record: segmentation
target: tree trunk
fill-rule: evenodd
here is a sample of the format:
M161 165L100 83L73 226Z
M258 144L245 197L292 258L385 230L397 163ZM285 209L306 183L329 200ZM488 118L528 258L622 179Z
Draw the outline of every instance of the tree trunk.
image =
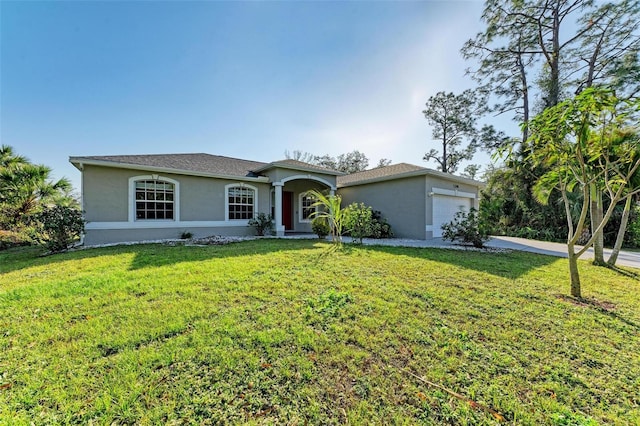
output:
M611 266L615 266L620 250L622 246L627 227L630 214L631 206L633 202L633 197L628 197L626 200L624 209L616 239L612 252L607 262Z
M592 235L599 226L603 219L603 214L602 191L595 186L595 184L590 184L591 200L590 202L591 228ZM592 264L602 266L606 264L604 258L604 233L602 227L600 230L595 233L595 238L593 243L594 255L594 260Z
M570 276L571 290L571 296L578 298L582 298L581 293L581 286L578 268L578 258L574 251L574 247L573 243L569 243L567 247L568 247L568 256Z

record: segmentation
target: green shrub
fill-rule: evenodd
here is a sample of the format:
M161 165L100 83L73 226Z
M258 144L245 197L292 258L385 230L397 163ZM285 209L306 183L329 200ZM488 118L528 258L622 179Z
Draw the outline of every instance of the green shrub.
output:
M374 227L372 217L373 213L371 207L366 206L364 203L353 203L346 208L345 225L350 235L354 240L362 244L363 238L370 236L374 233Z
M180 236L180 239L191 239L193 237L193 233L189 231L183 231Z
M312 220L311 225L312 231L319 237L317 238L323 239L331 233L331 229L326 218L324 217L316 217Z
M380 211L374 210L372 214L373 230L371 237L376 239L389 238L393 237L393 233L390 225L386 219L382 215Z
M443 235L443 239L453 241L459 241L465 244L471 244L475 247L482 248L489 237L485 227L480 223L477 210L472 207L469 212L457 212L452 222L442 225Z
M256 217L249 220L248 225L254 228L257 236L271 235L274 229L274 225L272 216L264 213L258 213Z
M84 228L85 222L82 216L82 212L72 207L58 205L51 207L46 207L41 211L34 215L34 240L43 245L53 253L67 250L77 241L84 232Z
M28 235L24 232L20 232L5 230L0 230L0 250L5 250L14 247L29 245L31 244L31 240Z

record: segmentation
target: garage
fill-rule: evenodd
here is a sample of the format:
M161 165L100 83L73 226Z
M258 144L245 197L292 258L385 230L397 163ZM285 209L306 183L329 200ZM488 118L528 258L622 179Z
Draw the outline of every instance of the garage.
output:
M433 206L433 225L432 229L434 238L442 237L442 225L451 222L454 218L456 213L460 211L468 212L472 205L472 199L465 197L433 194L432 198Z

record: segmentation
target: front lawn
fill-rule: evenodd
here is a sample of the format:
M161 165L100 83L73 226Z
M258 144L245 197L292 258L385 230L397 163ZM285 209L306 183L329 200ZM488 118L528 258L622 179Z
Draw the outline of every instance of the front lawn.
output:
M347 247L340 252L318 241L260 240L222 246L193 247L154 245L124 246L81 251L45 257L30 247L0 252L0 424L133 424L277 423L282 424L495 424L503 417L507 423L540 425L640 424L640 280L580 262L585 302L568 298L567 260L525 253L490 253L383 247Z

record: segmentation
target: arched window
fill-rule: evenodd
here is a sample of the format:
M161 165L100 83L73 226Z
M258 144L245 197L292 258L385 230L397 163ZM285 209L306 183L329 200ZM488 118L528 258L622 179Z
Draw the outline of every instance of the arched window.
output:
M249 185L241 184L235 185L227 185L226 190L226 200L227 220L247 220L253 218L255 214L255 209L257 202L257 193L255 188Z
M167 180L161 179L154 176L142 176L133 180L133 196L134 200L133 211L133 216L134 220L177 220L176 207L176 184Z

